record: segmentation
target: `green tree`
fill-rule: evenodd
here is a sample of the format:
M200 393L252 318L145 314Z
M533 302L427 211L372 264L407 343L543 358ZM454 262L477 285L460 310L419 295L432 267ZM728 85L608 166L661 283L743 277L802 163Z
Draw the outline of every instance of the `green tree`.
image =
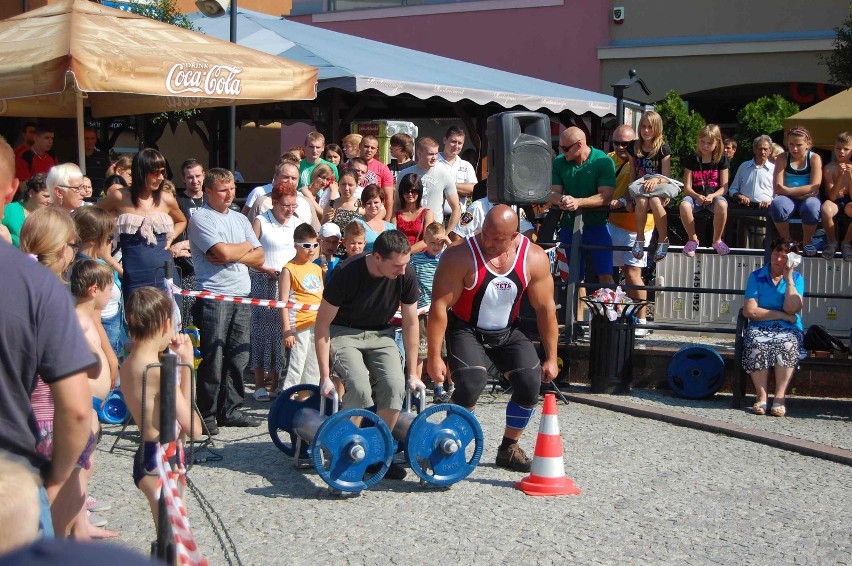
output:
M126 11L147 17L185 29L195 31L197 30L186 16L179 11L174 0L151 0L147 2L137 2L133 0L126 1L127 6Z
M833 83L849 88L852 87L852 2L849 6L850 12L840 27L835 28L836 36L833 43L834 49L830 55L821 57L821 61L828 69L830 77Z
M681 179L683 174L681 163L681 157L695 152L698 134L706 123L703 117L693 110L689 110L684 100L674 91L669 91L661 102L655 105L657 111L661 116L663 123L663 134L672 151L671 176L676 179Z
M783 130L783 120L799 111L799 106L777 94L770 97L762 97L745 105L737 115L738 126L737 131L737 137L740 148L749 150L741 152L743 156L751 154L750 150L753 141L757 136L764 134L771 136Z

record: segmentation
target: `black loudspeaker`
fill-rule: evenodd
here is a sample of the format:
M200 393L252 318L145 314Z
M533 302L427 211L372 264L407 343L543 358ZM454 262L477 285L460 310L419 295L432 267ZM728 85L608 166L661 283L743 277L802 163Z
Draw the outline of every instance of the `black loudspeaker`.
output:
M543 114L534 112L508 111L488 117L487 126L488 148L487 155L488 161L487 194L489 201L494 203L513 204L542 204L548 202L550 196L552 161L550 145L550 120Z

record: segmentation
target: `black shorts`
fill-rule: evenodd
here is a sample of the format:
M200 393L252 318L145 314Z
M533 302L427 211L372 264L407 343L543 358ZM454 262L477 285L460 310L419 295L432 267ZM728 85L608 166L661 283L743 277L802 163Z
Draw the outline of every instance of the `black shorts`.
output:
M495 331L486 331L480 330L463 321L450 312L446 336L447 348L447 362L450 372L463 368L478 366L488 369L492 363L503 373L513 386L518 387L513 378L519 374L527 374L540 384L540 359L533 344L520 330L511 326L503 330Z

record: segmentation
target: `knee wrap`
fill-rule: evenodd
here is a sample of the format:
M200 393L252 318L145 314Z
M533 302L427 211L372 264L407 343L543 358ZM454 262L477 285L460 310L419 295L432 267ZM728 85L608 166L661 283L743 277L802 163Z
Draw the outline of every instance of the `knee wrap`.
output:
M455 387L452 397L452 402L465 407L473 407L477 402L478 398L485 387L487 383L488 374L485 368L480 366L474 366L470 367L457 369L453 371L452 376Z
M523 407L519 405L511 399L507 404L506 409L506 428L521 430L525 429L535 411L535 407Z
M511 400L520 406L533 407L537 404L541 385L541 366L538 362L533 368L520 368L506 373L506 376L512 386L512 393Z

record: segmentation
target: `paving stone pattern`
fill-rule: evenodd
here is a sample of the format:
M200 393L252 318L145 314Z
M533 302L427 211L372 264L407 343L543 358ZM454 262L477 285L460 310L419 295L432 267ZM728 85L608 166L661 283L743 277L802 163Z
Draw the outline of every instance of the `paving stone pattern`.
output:
M401 483L385 480L358 498L334 499L315 473L294 470L290 460L273 446L264 427L253 429L223 429L215 444L224 459L195 466L189 475L223 523L243 564L460 564L848 564L852 546L851 469L843 465L744 441L574 403L558 406L567 473L584 492L576 497L528 497L512 486L523 475L495 468L493 464L502 430L506 396L485 394L477 411L487 438L482 463L468 479L447 490L423 490L411 475ZM109 427L98 450L93 495L110 499L113 509L102 513L121 534L117 543L147 553L155 534L146 502L131 480L131 452L107 453L117 428ZM190 495L189 510L197 540L214 565L229 564L210 523ZM849 423L816 418L806 430L830 440L849 434ZM539 422L538 412L521 443L532 454ZM642 403L665 403L664 399L642 393L636 396ZM252 403L250 413L263 416L269 404ZM723 408L692 408L688 410L714 411L717 419ZM786 423L771 426L800 426L790 417Z

